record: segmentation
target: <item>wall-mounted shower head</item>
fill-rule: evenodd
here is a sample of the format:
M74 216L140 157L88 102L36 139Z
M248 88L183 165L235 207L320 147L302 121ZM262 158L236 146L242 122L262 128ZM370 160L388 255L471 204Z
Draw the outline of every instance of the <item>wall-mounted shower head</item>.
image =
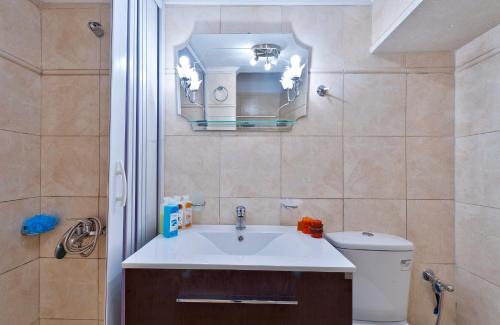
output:
M88 22L88 26L91 31L99 38L101 38L104 34L104 30L102 29L102 25L98 22Z

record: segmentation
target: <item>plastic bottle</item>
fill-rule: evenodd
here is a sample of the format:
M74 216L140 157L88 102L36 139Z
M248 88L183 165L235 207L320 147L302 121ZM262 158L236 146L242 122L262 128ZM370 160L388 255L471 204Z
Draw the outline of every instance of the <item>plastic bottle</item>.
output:
M163 236L169 238L174 237L178 235L179 208L177 200L170 199L164 207L164 231Z
M192 204L190 200L189 196L185 196L184 199L184 227L186 228L190 228L192 225Z
M159 213L159 224L158 231L159 229L159 234L163 234L164 232L164 209L167 204L168 204L169 198L165 196L160 204Z
M184 204L181 196L175 196L175 199L178 205L179 210L178 227L179 230L182 230L184 223Z

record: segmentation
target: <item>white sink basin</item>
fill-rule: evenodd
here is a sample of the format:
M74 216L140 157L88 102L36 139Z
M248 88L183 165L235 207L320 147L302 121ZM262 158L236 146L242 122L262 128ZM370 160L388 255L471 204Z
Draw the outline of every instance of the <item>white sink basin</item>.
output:
M217 269L250 270L305 271L340 272L355 272L355 266L324 239L315 239L296 231L295 227L281 226L248 226L244 231L237 231L234 225L194 225L191 229L180 231L178 236L173 238L166 238L160 235L155 238L134 254L121 263L124 268L186 269Z
M284 233L270 232L248 232L250 233L232 231L234 232L200 232L199 234L207 239L212 243L220 250L226 254L235 255L254 255L261 251L274 241L277 238L285 234Z

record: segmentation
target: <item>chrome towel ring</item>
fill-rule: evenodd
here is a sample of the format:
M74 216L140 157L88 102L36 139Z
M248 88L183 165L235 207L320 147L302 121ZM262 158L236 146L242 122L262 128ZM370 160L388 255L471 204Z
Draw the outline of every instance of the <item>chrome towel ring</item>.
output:
M219 102L224 102L228 99L229 95L227 88L221 85L220 85L212 91L215 99L216 100Z

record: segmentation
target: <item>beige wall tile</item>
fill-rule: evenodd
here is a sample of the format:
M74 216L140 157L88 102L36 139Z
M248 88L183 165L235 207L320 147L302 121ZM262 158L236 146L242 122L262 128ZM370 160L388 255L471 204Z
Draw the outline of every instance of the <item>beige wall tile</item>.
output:
M39 260L37 259L29 263L21 266L9 272L0 275L0 306L0 324L31 324L37 320L39 316Z
M343 104L343 79L342 74L316 73L310 73L309 95L307 110L307 116L298 120L297 124L293 128L289 134L294 135L310 135L333 136L342 136ZM316 96L316 90L319 85L324 85L330 89L325 97Z
M104 36L100 40L100 69L111 69L111 9L109 4L102 4L100 7L100 20L102 27L104 31Z
M407 68L453 68L455 63L454 60L454 52L416 52L412 53L406 53L406 64Z
M39 236L21 236L19 232L25 218L32 216L40 212L40 198L27 199L0 203L0 219L2 223L2 227L0 227L0 274L19 266L27 262L39 257Z
M42 98L42 135L99 135L99 76L92 76L42 76L42 83L43 94Z
M343 26L343 45L345 60L345 70L382 71L387 71L392 70L400 71L404 69L405 63L405 58L404 54L370 54L369 49L371 45L371 6L350 6L344 7Z
M170 69L174 68L175 63L174 54L175 48L181 46L188 41L192 34L209 33L220 33L220 7L216 6L167 6L165 10L165 18L166 24L165 41L166 59L165 66Z
M475 274L500 287L500 275L498 271L500 268L500 209L490 208L457 203L455 211L456 260L457 266Z
M454 208L452 200L407 200L407 219L408 239L416 245L415 256L415 260L421 263L454 263Z
M405 80L406 76L401 74L348 74L344 76L344 98L345 102L344 111L344 135L349 136L405 136Z
M207 225L215 224L219 224L219 219L220 198L205 198L206 204L201 210L193 209L193 224L209 224Z
M310 69L315 71L319 70L324 71L338 71L343 69L344 65L344 53L342 41L342 8L335 6L310 6L308 7L298 6L283 7L283 32L289 33L293 32L298 41L311 48L311 64ZM325 37L325 31L328 31L328 37Z
M220 11L221 19L221 33L280 33L282 25L282 7L278 6L245 6L239 7L223 6Z
M0 174L0 201L14 200L16 199L34 197L40 195L40 136L22 134L4 131L0 131L0 169L2 172Z
M41 87L40 76L36 73L2 58L0 58L0 108L2 113L0 115L0 129L35 134L40 134L40 111Z
M99 78L99 117L100 135L109 135L110 121L109 119L110 115L110 98L111 84L109 75L101 75Z
M500 208L500 176L500 132L495 132L486 134L461 138L456 138L456 169L455 176L456 188L456 200L459 202Z
M342 159L342 138L338 137L282 137L282 167L281 180L282 196L287 197L316 198L340 198L343 196Z
M220 198L220 224L236 224L236 215L235 211L237 206L246 206L246 224L267 225L280 225L280 199L276 198Z
M406 127L406 134L409 136L453 136L454 132L454 79L453 75L447 74L410 74L407 78L407 104Z
M42 173L42 195L47 196L97 196L99 184L99 137L52 137L46 136L42 138L42 161L41 165Z
M99 159L100 164L99 171L100 174L99 179L99 195L103 197L108 196L108 190L109 168L109 136L101 136L99 139L100 154Z
M482 55L495 49L500 47L500 25L498 25L485 33L479 36L455 52L456 66L460 66Z
M500 73L500 56L498 54L489 59L462 71L457 72L456 77L456 135L461 136L500 130L500 111L498 108L500 105Z
M400 200L346 199L344 202L344 231L367 231L391 234L406 238L406 200Z
M234 136L234 137L221 137L221 166L220 193L221 197L280 197L280 137L272 136L265 137L261 136Z
M166 137L165 164L166 185L165 190L167 195L177 195L190 194L197 191L204 193L205 197L219 197L220 137L202 137L176 136L174 137Z
M99 218L101 222L103 227L107 227L108 205L108 198L106 197L100 197L99 200ZM98 254L99 258L106 258L107 254L107 240L106 233L104 233L104 234L100 236L98 246Z
M98 325L99 322L96 320L75 320L55 319L41 319L40 321L40 325Z
M52 231L45 233L40 236L40 257L54 257L54 252L55 248L62 236L69 228L78 222L74 219L94 217L98 215L98 198L71 197L41 197L41 212L49 214L56 215L60 218L60 222L56 228ZM80 255L72 255L68 254L65 258L80 258ZM95 258L99 255L97 248L90 257Z
M34 4L29 1L11 0L4 0L0 2L0 50L4 51L36 67L40 67L41 49L41 37L40 14L39 10Z
M58 260L54 258L42 258L40 261L40 318L81 319L97 319L98 313L98 259L66 259Z
M373 137L371 138L344 138L344 197L349 198L375 198L406 199L405 182L405 139L397 137Z
M104 259L99 259L98 262L98 310L98 317L101 321L105 319L106 291L106 260Z
M307 216L322 220L324 227L324 232L335 232L343 230L343 199L298 199L300 202L299 207L295 209L287 209L281 206L281 225L293 226L297 225L298 220L302 219L302 217Z
M457 268L457 325L497 324L500 317L500 287L497 286L460 268Z
M435 324L436 316L432 313L436 302L434 293L429 282L423 280L422 275L423 271L430 268L435 272L437 276L447 283L454 284L455 280L455 266L452 264L423 264L415 263L413 266L411 284L408 322L413 325L428 325ZM452 293L446 292L443 302L442 312L441 325L456 325L456 293Z
M42 25L43 29L42 38L42 63L43 69L99 69L100 65L100 40L89 29L87 25L89 21L100 21L98 6L94 8L58 9L42 9Z
M452 138L434 138L407 138L406 142L407 148L407 196L411 199L453 199L454 195L454 142Z

